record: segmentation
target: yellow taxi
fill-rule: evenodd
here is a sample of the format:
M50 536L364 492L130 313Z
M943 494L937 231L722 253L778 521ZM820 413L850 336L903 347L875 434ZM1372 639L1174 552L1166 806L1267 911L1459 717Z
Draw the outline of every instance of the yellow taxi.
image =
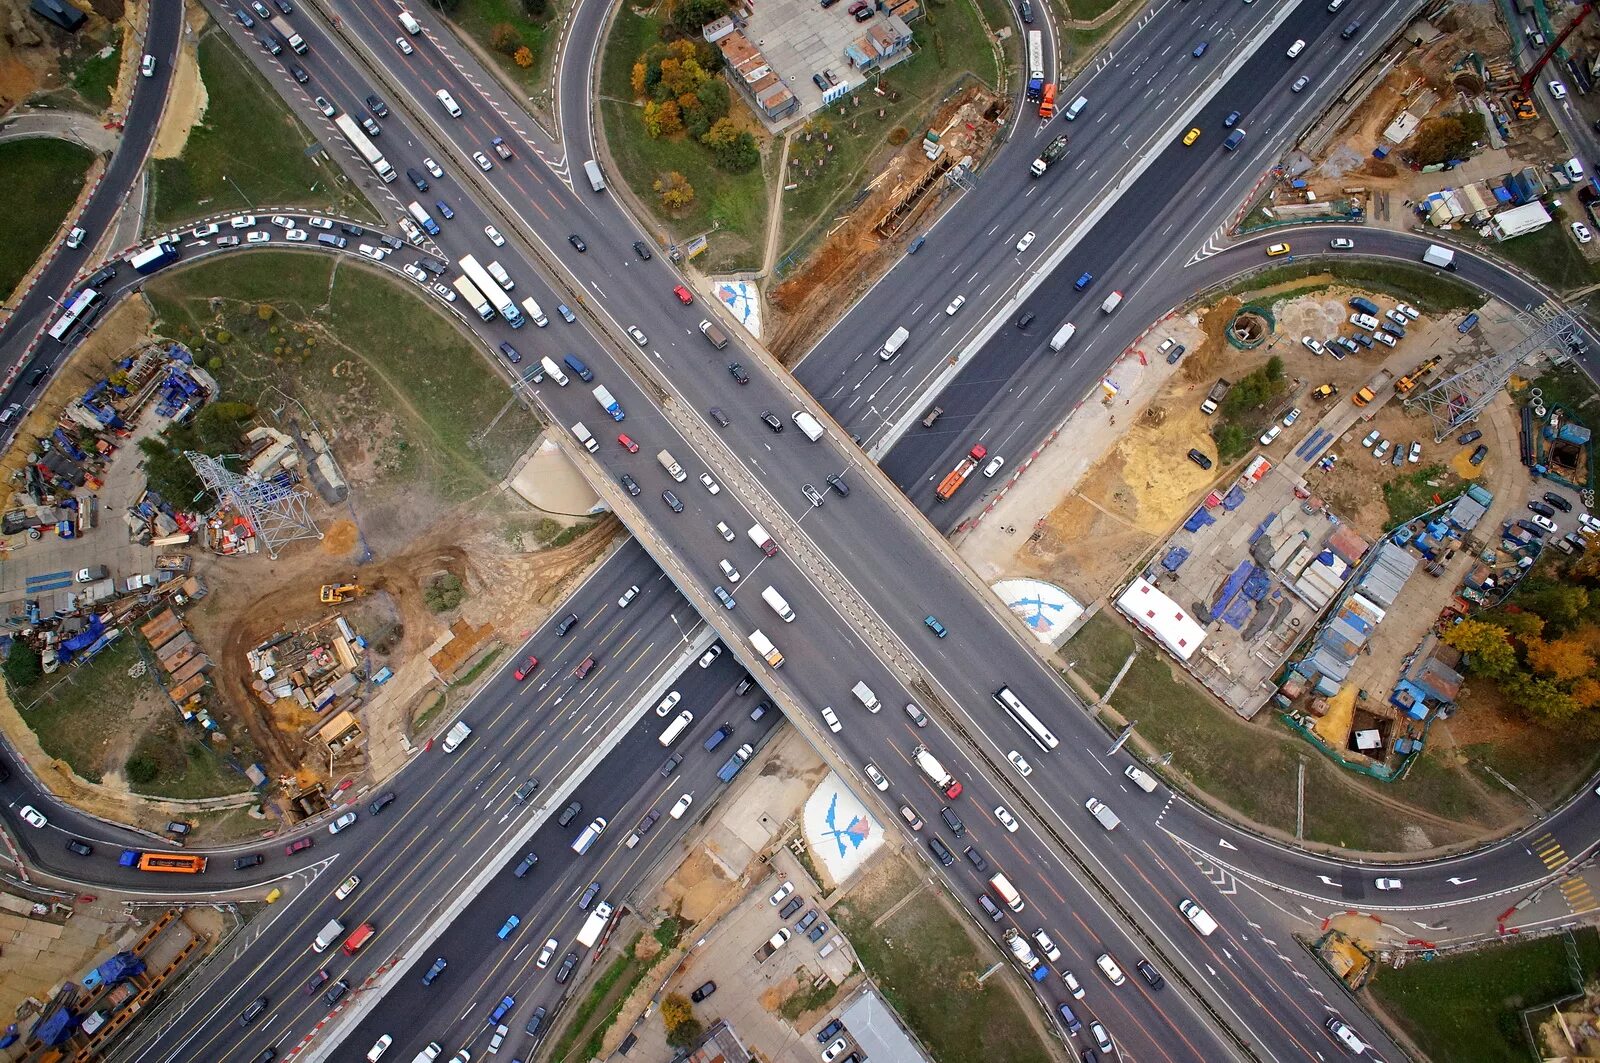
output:
M1275 257L1289 254L1291 246L1287 243L1277 243L1267 246L1266 253L1268 257Z
M1198 140L1201 134L1201 130L1198 126L1190 129L1183 139L1184 146L1190 146Z

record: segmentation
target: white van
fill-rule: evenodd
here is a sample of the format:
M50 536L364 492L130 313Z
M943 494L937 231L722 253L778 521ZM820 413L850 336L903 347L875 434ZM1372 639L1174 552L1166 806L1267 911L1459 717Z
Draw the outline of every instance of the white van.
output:
M1157 786L1157 781L1150 773L1136 765L1130 765L1125 768L1124 774L1132 782L1147 793L1153 793Z
M435 94L436 98L444 107L451 117L459 119L462 115L462 110L448 91L444 89L440 89Z
M1050 340L1050 349L1054 352L1060 352L1070 340L1075 332L1075 325L1070 322L1065 322Z
M684 710L679 714L660 736L658 740L663 747L670 747L684 732L692 724L694 717L690 711Z
M1578 158L1574 157L1566 161L1564 165L1564 169L1568 177L1574 182L1581 182L1584 178L1585 174L1583 166L1581 162Z
M1197 903L1191 899L1185 898L1179 902L1177 907L1180 912L1202 936L1209 936L1218 929L1218 925L1212 917Z
M565 387L570 380L555 361L547 356L543 356L541 360L541 364L547 376L556 381L559 386Z
M863 682L858 681L852 689L853 694L862 705L870 712L874 713L878 712L881 706L876 694Z
M419 35L422 29L420 25L414 17L409 12L402 9L399 13L398 19L407 32L412 35Z
M577 854L584 855L607 826L607 820L603 817L597 817L584 830L572 844L570 848Z
M522 300L522 306L529 319L538 327L542 328L548 326L548 320L537 302L530 297Z
M1065 119L1069 121L1074 120L1081 113L1088 103L1087 97L1080 94L1068 107L1064 113Z
M881 360L886 362L892 359L904 346L909 338L909 331L904 327L897 327L879 351L878 355Z
M786 622L793 622L795 618L794 612L782 595L773 586L768 585L762 593L763 600Z

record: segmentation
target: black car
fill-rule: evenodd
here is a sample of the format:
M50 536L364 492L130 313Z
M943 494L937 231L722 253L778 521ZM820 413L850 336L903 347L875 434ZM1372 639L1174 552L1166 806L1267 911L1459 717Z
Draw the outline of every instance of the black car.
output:
M426 192L430 188L429 183L426 178L421 172L414 168L407 168L406 173L407 177L419 191Z
M826 482L838 493L842 496L848 496L850 492L849 488L841 476L837 474L831 474L826 477Z
M269 34L263 34L258 39L261 46L274 56L280 55L282 51L282 47L278 42L275 37Z
M795 914L802 906L804 902L801 897L792 897L779 912L780 919L786 920Z
M684 512L684 505L675 493L670 490L666 490L662 492L662 498L673 512L680 514Z
M1530 520L1520 519L1515 522L1516 526L1526 531L1538 539L1543 539L1545 534L1545 530Z
M660 810L656 808L652 808L642 817L636 827L636 832L641 836L648 833L659 820L661 816Z
M525 877L528 873L538 862L539 858L537 854L533 852L529 852L514 870L514 877L520 878Z
M1481 438L1482 434L1481 430L1471 430L1458 437L1458 444L1465 445L1474 442Z
M379 243L393 251L400 251L406 246L401 240L391 235L385 234L380 234L377 238Z
M1553 518L1556 512L1554 508L1539 501L1530 501L1526 508L1530 511L1539 514L1548 518Z
M844 1024L839 1019L833 1019L815 1036L819 1044L825 1044L831 1039L844 1029Z
M1571 502L1562 496L1553 492L1547 492L1542 495L1543 500L1551 506L1565 513L1573 511Z
M330 1007L336 1004L349 991L349 984L347 980L341 979L333 984L323 996L325 1003Z
M1191 448L1187 453L1187 458L1204 470L1210 470L1213 465L1212 460L1202 452L1197 449Z
M737 383L743 385L749 383L749 377L741 363L735 362L730 362L727 366L728 370Z
M708 981L700 986L692 992L691 997L692 1002L699 1003L715 993L717 988L715 981Z
M239 1024L243 1027L248 1027L258 1020L265 1011L268 1005L268 998L263 995L253 1000L240 1015Z
M763 410L759 416L762 421L774 434L783 432L783 424L780 418L769 410Z
M964 849L964 854L968 860L977 871L982 872L986 871L988 867L986 860L974 847L969 846Z
M444 971L447 966L447 961L442 957L437 957L422 979L424 985L431 985L434 980Z
M681 754L673 753L667 759L660 770L659 774L663 777L670 776L682 762L682 758Z
M1135 964L1136 969L1141 976L1153 990L1161 990L1164 986L1164 979L1149 961L1141 958Z
M274 0L275 6L285 15L293 14L294 10L289 0Z
M811 79L816 87L820 90L826 92L828 86L824 77L819 73L813 73Z
M385 808L396 800L396 795L392 790L381 795L372 801L369 806L369 810L370 814L376 815L382 812Z
M720 407L711 407L708 412L712 417L720 426L725 428L729 426L731 422Z
M574 951L566 954L555 976L556 984L564 984L569 980L578 961L578 954Z
M563 810L558 819L559 825L563 827L567 826L581 813L582 807L580 802L574 801Z
M236 857L233 863L234 871L242 871L253 867L258 866L264 862L264 854L257 853L243 855Z
M809 910L803 918L796 925L796 931L802 933L806 931L816 922L820 915L819 911L814 908Z
M557 626L556 632L559 637L564 637L579 621L579 615L575 612L571 612L564 617Z
M235 9L234 13L239 22L247 29L254 27L255 23L253 18L244 9Z
M380 98L370 93L365 99L366 104L376 117L382 118L388 116L389 110L386 105Z
M579 909L585 911L587 910L600 890L601 886L600 882L595 881L588 886L580 898L578 905Z
M954 811L947 806L941 806L940 815L947 827L958 838L964 834L964 824Z
M92 855L93 847L89 844L83 841L76 839L70 839L66 844L67 850L77 855L87 857Z
M631 475L627 474L621 474L619 478L621 483L631 496L637 497L640 493L640 487Z
M1021 0L1019 7L1022 20L1025 24L1032 24L1034 20L1032 7L1029 0Z
M746 695L755 685L755 681L747 672L736 686L735 693L741 696Z
M522 357L515 347L508 342L502 341L499 345L499 349L508 362L515 364L520 364Z
M642 241L635 241L632 246L635 251L642 260L651 260L652 254L647 244Z
M1036 317L1036 314L1032 312L1025 312L1017 318L1016 327L1020 330L1025 330L1032 324Z
M1488 446L1480 444L1469 457L1469 463L1474 466L1480 465L1484 461L1488 453Z
M571 234L568 239L570 244L579 252L586 252L586 244L578 234Z
M525 1027L525 1031L529 1036L537 1035L542 1028L547 1013L546 1008L541 1006L535 1009Z
M1166 360L1168 364L1177 364L1187 349L1184 344L1177 344L1168 354Z
M541 785L540 780L536 777L531 777L518 787L513 796L516 801L520 802L528 800L537 792Z
M415 263L418 267L440 277L447 271L447 264L433 257L424 255L418 257Z
M828 931L828 924L821 922L816 925L807 935L808 939L814 943L818 942Z
M309 76L304 69L295 64L290 64L289 71L294 80L300 84L305 84L309 82Z
M331 976L327 969L323 968L314 973L305 985L305 993L309 996L315 994L323 985L327 983Z
M361 226L349 223L341 223L340 230L348 236L358 238L362 237L366 235L366 230Z

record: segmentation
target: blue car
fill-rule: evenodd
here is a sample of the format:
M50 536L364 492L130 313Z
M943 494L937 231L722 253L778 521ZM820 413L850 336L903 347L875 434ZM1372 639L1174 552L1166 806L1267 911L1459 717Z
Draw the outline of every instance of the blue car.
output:
M925 618L924 623L928 627L941 639L947 636L947 628L934 616L930 615Z
M443 972L447 965L447 961L442 957L438 957L434 962L430 968L424 975L422 981L424 985L431 985L436 978Z
M450 206L444 200L436 200L436 206L444 218L447 220L453 219L455 215Z
M511 915L507 919L498 932L498 938L502 940L506 939L520 924L520 918L515 915Z
M522 358L520 354L510 343L502 341L499 345L499 349L507 360L513 364L517 364L521 362Z
M1092 283L1093 277L1092 273L1088 272L1084 272L1075 282L1075 289L1081 291L1085 289Z
M1224 121L1225 128L1232 128L1241 117L1241 113L1236 110L1230 112L1226 117Z
M1203 41L1195 47L1192 53L1193 58L1199 58L1204 55L1208 47L1208 42Z

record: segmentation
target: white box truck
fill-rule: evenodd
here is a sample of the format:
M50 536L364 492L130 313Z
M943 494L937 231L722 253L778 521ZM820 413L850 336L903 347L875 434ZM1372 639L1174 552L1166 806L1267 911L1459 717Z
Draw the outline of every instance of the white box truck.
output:
M1108 314L1114 311L1120 304L1123 299L1123 293L1120 291L1113 291L1103 302L1101 305L1102 312Z
M771 557L778 553L778 548L770 535L763 526L758 523L748 529L748 535L752 542L760 548L766 556Z
M658 462L674 481L682 483L687 479L687 474L669 452L663 449L656 454Z
M597 193L605 191L606 185L600 168L597 161L591 159L584 162L584 170L593 191Z
M762 599L786 622L794 622L795 614L783 596L773 587L768 585L762 593Z
M578 943L586 948L592 948L598 940L605 927L609 921L613 912L613 907L606 902L601 902L594 909L578 933L576 939Z
M815 442L820 440L824 433L823 425L811 414L803 410L795 410L792 415L793 422L807 437L810 441Z
M876 713L880 710L881 705L876 695L864 682L859 681L854 684L852 691L855 696L869 712Z
M897 327L879 350L878 357L885 362L891 360L904 346L909 338L909 331L904 327Z
M547 317L535 300L530 297L523 300L522 305L527 317L538 327L542 328L547 326L549 322Z
M597 453L599 448L598 443L584 424L580 421L574 423L571 427L572 434L590 453Z
M1086 808L1102 826L1107 831L1113 830L1120 825L1120 820L1106 804L1096 798L1091 797L1084 802Z
M1456 268L1454 262L1454 250L1435 244L1430 244L1426 249L1423 256L1423 262L1453 272Z
M444 738L442 745L443 752L452 754L470 735L473 729L464 721L458 720L451 728Z
M312 950L317 953L321 953L327 950L343 934L345 927L339 919L331 919L318 933L313 943Z
M775 646L758 628L750 633L750 643L763 657L769 665L774 668L781 667L784 659L781 653Z

